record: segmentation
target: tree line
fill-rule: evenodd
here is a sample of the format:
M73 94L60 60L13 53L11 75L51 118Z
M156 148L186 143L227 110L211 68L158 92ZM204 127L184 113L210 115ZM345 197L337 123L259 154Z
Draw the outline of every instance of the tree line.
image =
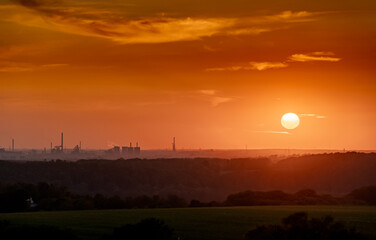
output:
M150 197L145 195L134 197L130 197L122 198L116 195L114 196L108 197L101 194L96 194L92 196L88 195L81 195L70 192L65 186L59 186L42 182L35 185L33 184L22 183L10 184L0 184L0 212L12 212L35 211L48 211L71 210L83 210L106 209L119 209L142 208L172 208L187 207L187 203L184 199L174 195L170 195L163 197L156 195Z
M0 161L0 182L13 183L22 182L34 184L41 182L65 186L72 192L83 195L102 194L106 196L118 196L122 197L146 195L151 196L155 194L162 196L172 194L187 199L196 199L200 201L222 201L230 194L251 189L256 189L260 191L267 191L275 189L287 192L296 192L302 189L310 188L322 193L327 193L333 195L343 195L359 187L369 185L376 185L376 153L363 153L349 152L347 153L319 154L299 156L294 156L275 162L267 158L224 159L208 158L182 159L156 159L82 160L73 162L61 160L45 161Z
M302 190L295 193L287 193L280 191L245 191L229 195L225 201L220 202L216 201L206 202L202 202L198 200L192 200L189 202L184 198L174 195L161 196L157 195L150 196L142 195L134 197L106 196L101 194L89 195L81 195L70 192L66 187L42 182L37 184L20 183L12 184L8 184L0 183L0 212L50 211L69 210L119 209L146 208L172 208L195 207L212 207L235 206L277 205L355 205L359 204L376 205L376 186L370 186L356 189L348 194L341 197L334 197L330 195L319 195L314 190L308 189Z

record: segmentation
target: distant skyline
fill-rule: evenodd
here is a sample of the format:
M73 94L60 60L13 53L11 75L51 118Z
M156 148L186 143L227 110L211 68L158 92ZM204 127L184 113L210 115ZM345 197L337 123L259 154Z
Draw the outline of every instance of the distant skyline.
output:
M120 0L107 1L99 0L0 0L0 147L8 149L14 137L16 148L49 148L51 140L56 146L60 141L60 132L64 132L67 147L72 148L81 140L86 148L104 149L113 145L127 145L131 142L139 142L143 149L169 149L175 136L178 149L259 149L335 149L376 150L376 28L376 3L368 0L350 1L243 0L225 1L190 1ZM296 129L288 130L281 126L281 116L290 112L299 115L300 123Z

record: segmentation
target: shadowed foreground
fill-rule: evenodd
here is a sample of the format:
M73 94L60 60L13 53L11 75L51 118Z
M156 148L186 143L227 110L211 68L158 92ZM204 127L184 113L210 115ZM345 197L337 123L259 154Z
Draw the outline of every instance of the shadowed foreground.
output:
M361 232L376 236L376 207L356 206L264 206L262 207L253 207L208 208L158 209L105 210L81 211L42 212L20 213L0 214L0 220L7 220L14 224L48 225L72 229L73 232L83 239L98 239L105 234L111 234L114 228L122 226L126 224L134 224L146 218L155 218L164 220L165 224L174 229L176 234L186 239L209 240L213 239L234 240L238 240L244 238L245 233L255 228L260 225L279 224L283 218L296 212L307 212L309 217L320 218L329 215L333 217L336 221L343 221L347 227L355 227Z
M346 227L343 222L335 221L332 216L327 216L320 218L316 218L308 219L307 213L299 212L282 219L282 224L277 225L273 224L265 226L260 226L246 233L245 240L335 240L339 239L344 240L368 240L367 236L357 231L355 227Z

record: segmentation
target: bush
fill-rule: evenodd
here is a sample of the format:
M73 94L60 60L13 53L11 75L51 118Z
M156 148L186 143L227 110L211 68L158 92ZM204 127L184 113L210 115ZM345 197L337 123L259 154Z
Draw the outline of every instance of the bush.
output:
M291 215L283 219L281 225L274 225L260 226L246 233L245 240L335 240L339 239L344 240L360 240L367 239L362 233L357 232L355 228L347 229L342 222L335 222L331 216L327 216L321 219L313 218L309 220L307 214L308 213L300 212Z
M173 230L165 224L163 220L152 218L148 218L150 219L145 219L140 222L136 224L128 224L123 226L119 228L115 228L112 235L106 236L101 239L103 240L118 240L122 239L133 240L170 240L175 239L173 236Z
M368 187L364 187L353 190L352 192L347 195L347 197L362 201L363 201L367 204L372 205L376 205L376 186L366 186Z
M42 226L20 225L13 225L6 221L0 221L0 235L2 240L28 239L49 240L53 239L56 240L74 240L80 239L69 230L63 230L56 227L50 226Z

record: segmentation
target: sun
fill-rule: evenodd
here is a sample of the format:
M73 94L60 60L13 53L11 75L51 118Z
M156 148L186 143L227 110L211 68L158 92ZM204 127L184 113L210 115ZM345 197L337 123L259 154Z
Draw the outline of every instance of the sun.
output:
M300 120L298 116L294 113L287 113L282 116L281 121L282 126L287 129L294 129L299 126L300 122Z

